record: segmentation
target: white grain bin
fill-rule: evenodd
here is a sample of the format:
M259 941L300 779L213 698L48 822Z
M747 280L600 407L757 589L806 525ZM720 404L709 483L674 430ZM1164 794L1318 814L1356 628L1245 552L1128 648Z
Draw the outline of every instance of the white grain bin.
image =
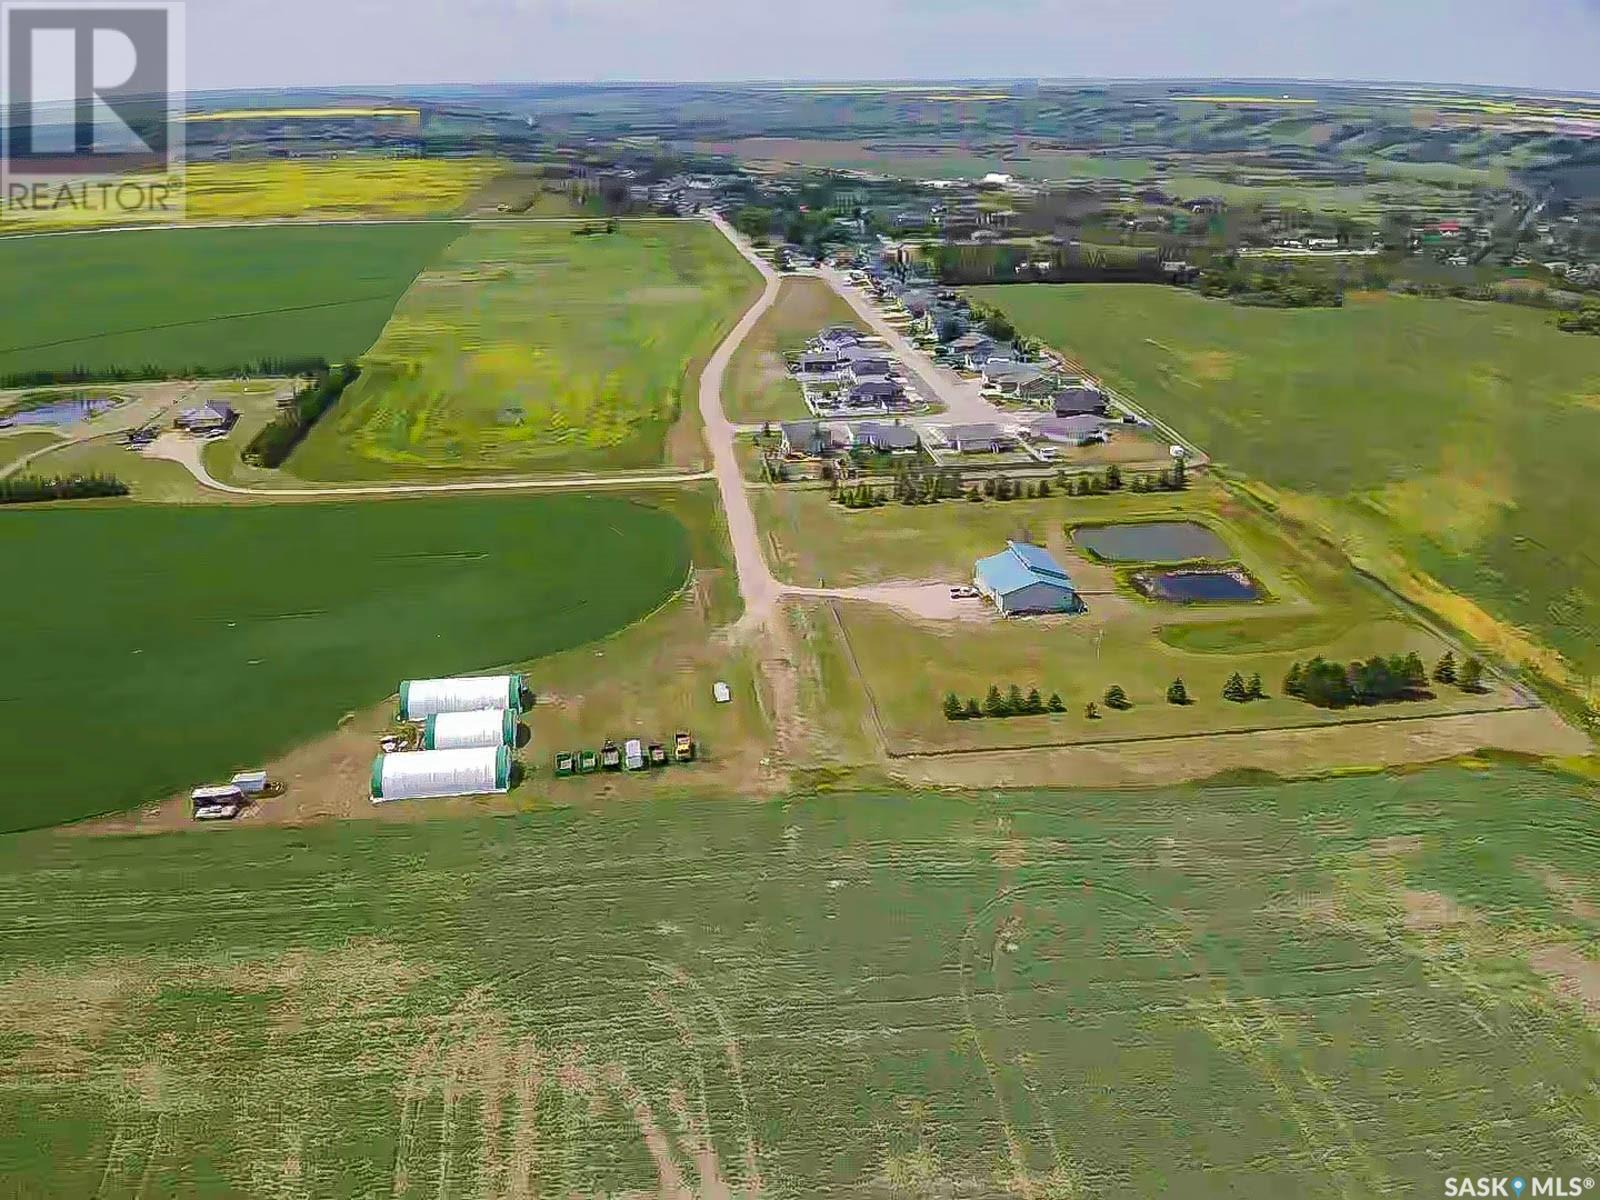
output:
M442 713L427 717L424 723L422 749L426 751L515 745L517 734L517 715L512 709L486 711Z
M510 784L511 756L507 746L411 752L382 755L375 760L372 771L371 787L373 803L422 798L483 795L508 792Z
M399 714L402 720L419 721L435 714L487 710L502 710L521 711L522 675L494 676L405 681L400 686Z

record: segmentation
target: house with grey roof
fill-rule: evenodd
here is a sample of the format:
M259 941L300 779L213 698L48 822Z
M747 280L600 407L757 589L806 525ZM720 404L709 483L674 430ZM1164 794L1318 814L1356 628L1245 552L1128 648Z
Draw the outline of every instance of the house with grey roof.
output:
M847 446L847 442L833 427L814 420L785 422L781 427L781 445L784 453L801 455L807 457L821 457Z
M1065 417L1045 416L1031 421L1027 427L1029 434L1036 438L1067 445L1079 446L1109 441L1108 420L1091 414L1083 414Z
M866 421L857 425L853 431L854 444L882 453L899 454L913 453L921 446L920 436L914 427L899 423L887 423Z
M973 453L1000 452L1012 445L1012 437L998 425L990 423L945 426L941 432L947 446L962 454Z
M1079 385L1058 391L1052 398L1052 406L1056 417L1069 417L1082 415L1105 416L1108 411L1107 397L1098 387Z
M833 374L841 371L847 366L847 360L837 352L830 350L810 350L799 355L796 361L796 370L803 374Z
M816 340L819 347L826 350L841 351L846 347L858 345L864 338L863 334L852 326L844 325L833 325L821 331Z
M850 388L846 400L847 405L860 408L879 407L887 408L905 403L906 397L903 385L897 381L880 376L865 378Z

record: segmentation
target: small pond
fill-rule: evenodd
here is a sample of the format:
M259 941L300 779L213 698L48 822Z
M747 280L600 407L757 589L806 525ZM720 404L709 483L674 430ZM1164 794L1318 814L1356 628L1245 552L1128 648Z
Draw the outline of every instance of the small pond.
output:
M0 412L0 427L57 427L68 426L93 417L115 406L118 401L105 397L92 397L86 398L66 397L6 412Z
M1246 602L1261 599L1261 589L1254 579L1240 567L1170 571L1142 571L1133 576L1134 586L1147 597L1158 600L1183 603L1206 602Z
M1113 562L1184 562L1202 559L1225 560L1233 556L1227 544L1212 530L1196 522L1174 521L1170 522L1145 522L1079 527L1072 532L1074 541L1099 558Z

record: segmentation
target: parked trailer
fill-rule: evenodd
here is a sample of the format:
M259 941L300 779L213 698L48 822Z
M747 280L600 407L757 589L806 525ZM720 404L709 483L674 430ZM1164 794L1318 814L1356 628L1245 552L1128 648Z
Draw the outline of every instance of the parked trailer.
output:
M685 763L693 761L696 755L696 749L695 744L690 734L686 732L679 732L675 739L674 758L681 763Z
M625 744L625 760L626 770L635 771L643 770L646 765L643 746L639 739L628 739Z
M577 756L572 753L563 752L556 755L555 764L555 773L557 777L563 778L573 776L576 772Z
M399 800L504 793L510 789L511 751L503 745L496 747L423 751L382 755L374 761L371 782L372 801L376 804Z
M419 721L436 714L493 710L521 711L521 698L524 687L523 675L512 675L405 681L399 687L399 715L402 720Z
M514 746L517 738L517 714L510 709L435 714L425 718L421 749L428 750Z

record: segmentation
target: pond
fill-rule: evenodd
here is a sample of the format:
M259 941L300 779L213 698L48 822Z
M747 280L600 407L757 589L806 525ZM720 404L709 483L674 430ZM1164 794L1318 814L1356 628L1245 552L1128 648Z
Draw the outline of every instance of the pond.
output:
M1158 600L1183 603L1208 602L1246 602L1261 599L1261 589L1254 579L1241 568L1216 568L1170 571L1143 571L1132 576L1135 587L1147 597Z
M46 427L68 426L93 417L115 406L118 401L107 397L66 397L0 414L0 428L37 426Z
M1204 559L1223 560L1233 557L1227 544L1207 526L1191 521L1170 521L1166 522L1145 522L1079 527L1073 531L1073 540L1100 559L1113 562L1183 562Z

